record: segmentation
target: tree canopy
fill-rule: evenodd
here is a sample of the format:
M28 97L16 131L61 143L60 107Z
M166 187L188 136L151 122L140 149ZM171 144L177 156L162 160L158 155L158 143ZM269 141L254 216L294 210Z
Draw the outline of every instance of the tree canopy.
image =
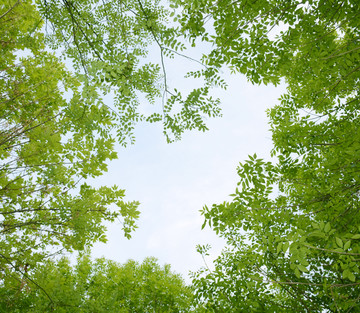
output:
M5 13L1 15L1 53L0 65L2 78L0 84L1 91L0 152L1 163L0 176L1 189L0 252L0 269L4 275L12 275L14 270L23 272L25 267L31 268L39 261L58 250L80 250L98 240L105 241L105 229L101 222L122 217L125 235L129 237L139 213L137 209L138 202L123 202L124 192L116 186L95 188L89 185L85 179L100 176L107 168L107 161L115 158L114 139L110 136L114 124L110 111L99 103L96 98L82 94L80 83L53 54L47 51L44 44L44 34L39 31L42 21L32 2L20 1L3 5Z
M83 90L89 97L95 96L113 95L112 104L107 104L115 114L113 119L116 124L117 139L123 144L134 141L133 130L136 123L140 121L155 122L162 122L165 136L169 142L180 138L185 130L197 129L203 131L207 129L205 122L206 118L220 116L219 101L209 96L209 89L212 84L217 84L222 82L217 74L208 75L202 87L196 88L187 95L168 84L165 59L179 55L187 47L178 38L182 37L177 27L172 27L169 20L169 10L159 1L140 0L112 1L55 1L36 1L38 10L45 21L46 42L51 48L61 51L63 57L72 62L77 77L83 84ZM157 105L149 115L143 114L140 106L146 102ZM155 63L147 58L150 48L159 50L159 62Z
M117 142L124 146L129 142L134 142L133 130L137 122L163 122L165 136L169 142L179 138L186 129L206 130L205 117L220 115L218 101L209 97L209 88L216 77L209 77L203 87L195 89L186 96L168 86L164 59L184 48L176 38L177 30L169 26L167 10L155 1L126 1L119 3L112 1L45 1L11 0L0 3L0 26L1 46L0 67L1 74L0 89L0 182L1 186L0 229L0 263L1 287L25 279L31 280L31 276L41 263L63 251L80 251L98 241L106 241L104 221L120 220L127 238L136 227L135 222L139 215L138 202L124 202L124 191L115 186L92 187L89 181L107 171L107 162L117 157L114 147ZM160 52L160 64L149 62L146 58L150 46L155 44ZM157 99L158 104L150 114L144 115L139 107L142 101L155 104ZM16 298L5 298L5 303L11 303ZM18 292L9 296L16 297Z
M135 273L138 265L130 262L121 267L105 260L91 261L85 256L73 269L64 258L56 263L46 260L61 251L81 250L98 240L106 240L103 222L122 218L125 235L129 238L139 214L137 202L124 202L124 191L116 186L93 188L87 179L97 177L107 170L107 162L117 157L114 146L117 141L124 146L134 141L133 130L137 122L161 122L168 142L179 139L185 130L206 130L205 118L220 116L219 100L211 98L210 88L214 86L227 87L219 74L225 66L235 73L242 73L254 84L287 84L287 92L268 113L274 146L271 162L254 155L238 166L239 182L231 201L202 210L206 223L227 240L228 247L216 261L214 271L205 269L194 274L193 287L197 310L208 312L279 312L295 310L301 312L355 312L359 310L360 278L359 151L360 5L359 0L264 0L246 1L171 0L169 9L159 1L41 0L9 0L0 4L0 198L0 287L5 299L0 305L8 305L21 298L20 305L30 309L51 306L64 309L70 301L100 311L91 293L101 294L99 282L118 300L112 303L104 296L102 309L123 305L124 310L174 310L179 300L179 313L188 304L187 291L175 276L165 274L165 285L151 285L149 292L120 297L122 280L117 280L115 285L104 279L110 270L117 277L125 272ZM203 85L185 94L169 85L166 70L166 59L181 55L188 46L199 46L200 42L211 48L199 61L202 67L187 74L188 79L199 79ZM152 259L144 262L155 271L141 272L139 280L161 272ZM147 54L155 45L159 52L159 62L147 61ZM149 115L142 112L142 103L157 104ZM61 288L46 277L63 277ZM200 247L199 252L206 254L206 247ZM134 298L140 307L131 306ZM183 294L183 299L172 297Z
M215 271L204 270L194 274L194 282L198 303L210 312L240 312L244 311L267 312L297 311L302 312L358 312L360 303L359 259L360 253L359 188L359 70L360 9L358 1L235 1L222 1L215 6L208 1L194 2L178 1L187 8L179 18L188 36L194 40L198 37L213 43L214 48L204 59L208 64L219 67L227 65L235 72L244 73L252 83L278 84L283 79L287 85L287 93L282 96L278 104L268 111L274 147L272 151L273 161L267 162L254 155L238 166L239 182L231 201L202 210L206 223L227 240L229 246L217 260ZM205 25L209 20L211 24L210 31Z
M140 264L131 260L122 265L115 262L103 259L92 260L88 254L84 254L79 257L75 266L71 266L68 258L63 258L55 262L50 260L44 262L30 278L17 282L9 282L0 289L0 295L6 301L1 301L0 308L5 312L125 312L133 313L152 312L188 312L192 295L190 288L186 286L180 276L172 273L169 265L160 267L155 258L147 258ZM13 302L9 299L18 299Z

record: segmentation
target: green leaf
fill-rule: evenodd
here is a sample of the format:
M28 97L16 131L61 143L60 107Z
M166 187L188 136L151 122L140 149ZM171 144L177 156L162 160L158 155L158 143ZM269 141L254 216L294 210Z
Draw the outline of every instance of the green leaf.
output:
M330 222L329 222L325 225L324 230L327 234L331 229Z
M298 264L297 267L300 271L305 272L309 272L309 270L304 266L300 264Z
M288 241L284 243L282 247L284 253L286 253L289 247L289 242Z
M355 278L356 279L354 274L347 268L343 271L342 277L344 278L342 279L347 279L347 278L353 282L355 282Z
M315 231L310 233L308 236L308 237L312 237L325 238L326 235L321 231L319 230L320 231Z
M340 238L336 237L335 240L336 240L336 244L341 248L343 248L343 242Z
M350 240L348 241L344 244L344 250L348 250L350 248L351 242Z
M348 277L350 281L355 282L356 278L354 274L351 272L349 272L347 276Z

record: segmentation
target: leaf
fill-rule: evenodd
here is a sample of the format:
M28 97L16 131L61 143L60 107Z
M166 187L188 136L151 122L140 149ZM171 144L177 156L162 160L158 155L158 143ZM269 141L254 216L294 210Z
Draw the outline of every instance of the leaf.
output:
M336 237L335 240L336 240L336 244L341 248L343 248L343 242L340 238Z
M350 248L351 242L349 239L344 245L344 250L348 250Z
M284 253L286 253L289 247L289 242L288 241L284 243L282 247Z
M325 225L324 230L327 234L331 229L330 222L329 222Z
M201 228L202 229L204 229L207 223L207 220L205 220L202 225Z
M356 278L355 275L351 272L349 272L347 276L349 279L350 280L353 282L355 282Z
M315 231L310 233L308 236L308 237L312 237L325 238L325 234L323 232L319 230L320 231Z
M356 279L354 274L347 268L343 271L342 277L344 278L342 279L347 279L347 278L353 282L355 282L355 278Z
M305 272L309 272L309 270L304 266L300 264L298 264L297 267L300 271Z

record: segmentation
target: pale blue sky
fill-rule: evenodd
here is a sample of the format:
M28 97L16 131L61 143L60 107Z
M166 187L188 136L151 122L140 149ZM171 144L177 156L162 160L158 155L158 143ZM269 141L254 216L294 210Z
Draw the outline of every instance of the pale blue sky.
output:
M133 237L130 241L123 237L120 223L109 225L108 244L95 244L93 251L93 257L105 257L121 262L131 259L141 261L148 256L153 256L159 259L160 264L170 263L173 270L183 275L189 281L187 277L189 270L194 271L203 266L201 257L195 250L195 245L208 243L213 246L212 253L213 258L219 254L224 243L209 229L201 230L203 219L198 212L205 204L209 205L227 200L236 187L237 180L236 169L238 163L244 161L249 154L257 153L260 157L268 158L272 144L265 110L277 103L277 99L284 91L284 87L262 86L253 86L240 76L225 75L229 85L228 91L215 90L215 94L222 99L223 118L209 120L208 124L210 131L203 133L188 131L180 142L167 144L163 135L161 125L139 125L136 130L136 144L127 148L119 148L118 153L119 158L110 164L108 173L97 179L96 183L100 185L110 185L115 184L126 190L126 200L140 200L141 217L138 223L139 228L133 233ZM184 88L189 88L184 79L178 84ZM176 77L172 81L173 85L177 83ZM174 75L174 68L169 73Z

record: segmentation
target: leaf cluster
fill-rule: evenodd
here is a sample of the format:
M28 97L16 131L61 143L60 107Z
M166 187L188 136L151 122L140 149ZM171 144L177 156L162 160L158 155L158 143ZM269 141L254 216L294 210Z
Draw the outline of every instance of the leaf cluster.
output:
M51 311L60 312L151 312L189 312L191 292L180 277L172 272L169 265L159 266L155 258L147 258L141 263L130 260L122 265L109 260L101 259L91 260L89 254L85 253L78 257L76 265L72 266L67 258L62 258L55 262L50 260L41 265L31 277L30 281L9 284L0 288L1 299L0 307L7 312L47 312ZM43 290L38 289L40 285Z
M287 85L287 92L268 113L274 146L272 152L273 162L266 162L255 155L238 165L239 183L231 201L202 210L206 223L227 240L229 248L216 260L214 272L207 270L193 274L197 304L215 312L242 312L248 308L253 312L279 312L286 311L313 312L357 312L359 305L360 272L359 167L359 59L359 1L235 1L221 1L215 6L209 1L177 1L185 7L184 13L179 16L183 28L189 38L201 38L212 43L215 48L207 55L207 63L219 67L226 65L236 72L244 73L252 83L278 84L283 79ZM211 27L205 27L206 21L212 21Z
M81 250L97 241L106 241L104 222L122 218L125 237L130 237L130 232L135 229L135 221L139 215L137 202L124 202L124 191L115 186L95 188L89 185L87 179L97 177L107 170L107 162L118 156L114 150L115 140L112 133L115 122L112 117L112 112L97 98L97 94L89 95L89 89L85 90L81 88L81 82L72 74L65 67L54 54L45 49L44 35L41 31L43 24L41 17L31 1L8 1L2 8L0 33L2 54L0 60L0 167L0 277L19 279L23 276L27 277L39 262L61 251Z

